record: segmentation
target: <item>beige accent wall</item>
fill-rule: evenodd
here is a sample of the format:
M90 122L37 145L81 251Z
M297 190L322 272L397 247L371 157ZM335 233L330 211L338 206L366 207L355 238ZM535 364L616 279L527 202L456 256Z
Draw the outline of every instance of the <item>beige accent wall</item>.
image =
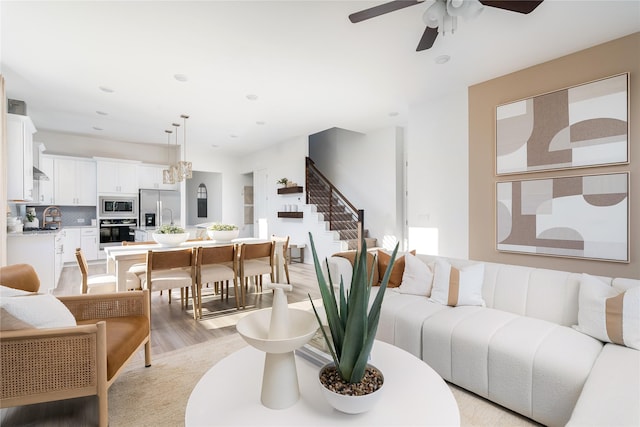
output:
M634 34L469 87L469 258L494 262L587 273L599 275L640 279L640 32ZM624 72L630 72L630 141L630 163L625 165L499 176L495 176L495 106L568 87ZM630 171L630 263L624 263L498 252L495 243L495 182L500 181L600 173L623 172Z

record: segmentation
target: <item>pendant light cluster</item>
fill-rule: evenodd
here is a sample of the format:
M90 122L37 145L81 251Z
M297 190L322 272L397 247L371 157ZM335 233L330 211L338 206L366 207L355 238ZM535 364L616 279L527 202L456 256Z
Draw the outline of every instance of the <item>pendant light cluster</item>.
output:
M184 130L183 142L183 151L182 160L178 161L174 164L171 164L170 153L170 142L171 134L175 132L171 130L166 130L168 143L168 169L163 169L163 184L175 184L176 182L180 182L186 179L191 179L193 175L192 170L192 163L186 160L187 159L186 142L186 121L190 116L183 114L180 117L184 120L183 132ZM179 123L172 123L172 125L175 129L176 140L176 146L178 146L178 131Z

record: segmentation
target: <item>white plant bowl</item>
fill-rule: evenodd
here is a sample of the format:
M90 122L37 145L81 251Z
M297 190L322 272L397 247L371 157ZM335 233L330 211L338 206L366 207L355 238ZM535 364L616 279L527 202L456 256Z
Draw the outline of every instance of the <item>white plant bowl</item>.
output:
M231 230L211 230L207 229L207 234L211 240L218 242L229 242L234 239L238 237L239 233L239 229Z
M326 400L334 409L347 414L357 414L369 411L376 405L381 395L384 388L384 384L374 392L363 396L349 396L340 394L333 391L324 386L318 376L318 383ZM332 361L321 368L320 373L327 367L334 366Z
M163 246L171 247L173 246L177 246L186 241L189 237L189 233L180 233L172 234L156 233L152 233L154 241Z

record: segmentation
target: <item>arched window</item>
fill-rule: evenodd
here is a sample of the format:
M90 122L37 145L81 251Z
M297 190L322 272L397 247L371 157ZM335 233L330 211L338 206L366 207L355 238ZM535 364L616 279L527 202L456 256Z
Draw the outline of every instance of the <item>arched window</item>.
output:
M205 218L208 216L207 211L208 211L207 206L207 199L208 199L206 186L202 183L198 185L197 194L197 218Z

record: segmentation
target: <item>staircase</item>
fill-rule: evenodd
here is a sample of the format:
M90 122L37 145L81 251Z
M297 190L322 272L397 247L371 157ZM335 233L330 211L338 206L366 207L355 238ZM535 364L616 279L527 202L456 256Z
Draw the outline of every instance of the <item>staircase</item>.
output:
M359 232L362 226L362 234L367 241L367 247L374 247L376 244L376 239L372 238L368 238L368 230L364 229L364 211L356 209L350 201L343 196L340 192L316 167L313 161L307 157L306 160L306 176L307 204L311 204L316 206L316 212L321 213L324 219L328 224L329 230L337 232L339 239L343 243L342 247L346 249L357 249L359 237Z

